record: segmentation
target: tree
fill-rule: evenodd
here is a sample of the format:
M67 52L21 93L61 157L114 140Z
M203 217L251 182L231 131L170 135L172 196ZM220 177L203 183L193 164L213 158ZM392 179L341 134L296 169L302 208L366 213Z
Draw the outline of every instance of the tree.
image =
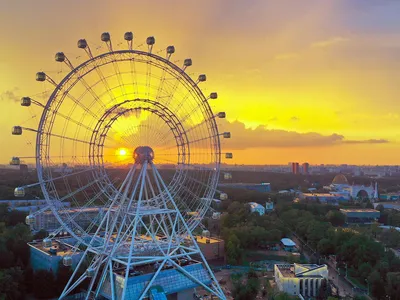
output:
M361 264L360 265L358 268L359 276L361 278L367 278L371 272L372 271L372 267L371 266L368 262L365 262Z
M345 223L345 215L343 214L339 211L335 210L331 210L326 214L326 218L332 225L336 227L339 226L343 226Z
M24 279L23 272L20 268L12 268L8 269L0 270L0 299L19 299L23 298L25 288L23 283Z
M233 291L233 295L235 300L251 300L256 299L256 297L259 292L260 288L260 284L259 279L257 275L253 270L249 270L248 274L246 279L243 279L241 275L237 275L237 276L232 275L232 282L234 287Z
M367 282L369 285L370 293L374 296L378 298L385 296L385 287L384 282L380 275L378 271L374 270L368 277Z
M380 239L387 247L396 248L400 247L400 232L395 229L388 229L390 230L385 230L381 233L380 238Z
M56 296L55 290L54 288L55 278L52 272L45 270L39 270L34 274L33 281L33 293L36 298L41 299L45 299L52 298Z
M317 245L318 252L323 255L330 255L335 253L335 246L332 240L324 238L319 241Z
M47 231L43 229L42 229L36 233L33 237L33 239L40 239L38 240L46 238L48 235Z
M400 272L395 272L397 273L391 272L387 274L387 281L386 294L393 300L400 300Z
M61 294L68 281L72 275L73 273L71 267L67 267L63 265L62 261L60 261L56 279L55 282L55 291L58 295Z
M274 300L290 300L297 299L297 297L290 296L289 294L282 292L280 293L278 293L274 298Z
M242 253L242 249L240 247L240 242L236 235L235 234L231 234L227 243L226 252L227 256L227 260L228 264L236 264L241 257Z

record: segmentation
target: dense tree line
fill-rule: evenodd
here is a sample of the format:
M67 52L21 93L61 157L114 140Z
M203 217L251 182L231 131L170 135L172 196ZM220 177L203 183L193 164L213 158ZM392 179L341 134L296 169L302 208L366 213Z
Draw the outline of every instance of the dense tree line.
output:
M51 271L41 270L34 273L30 265L30 250L27 242L31 241L33 237L28 226L23 223L26 216L24 213L17 211L9 211L5 205L0 205L0 300L11 300L24 299L27 294L33 295L35 299L47 299L56 297L60 294L66 283L72 273L70 268L65 267L60 263L59 271L56 277ZM44 232L39 232L34 238L42 238L47 234Z

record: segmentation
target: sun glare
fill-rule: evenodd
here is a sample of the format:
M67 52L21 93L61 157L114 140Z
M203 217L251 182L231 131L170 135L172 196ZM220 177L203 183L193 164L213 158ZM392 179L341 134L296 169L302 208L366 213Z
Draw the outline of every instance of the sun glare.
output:
M123 156L127 155L127 150L123 148L118 149L118 152L117 152L119 156Z

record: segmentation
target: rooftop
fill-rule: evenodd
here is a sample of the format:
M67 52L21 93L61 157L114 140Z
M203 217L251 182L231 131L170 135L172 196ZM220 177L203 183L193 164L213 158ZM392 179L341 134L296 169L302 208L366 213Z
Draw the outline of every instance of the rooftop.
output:
M364 208L366 209L359 208L361 209L340 209L340 211L345 213L358 212L371 212L378 213L379 211L374 209L370 209Z
M290 239L288 238L283 238L282 237L281 242L284 246L292 247L296 246L296 243Z
M249 202L248 204L250 205L252 209L256 209L260 208L264 209L264 208L261 204L254 202Z
M197 240L197 243L200 244L206 244L206 241L207 239L210 240L210 244L216 243L220 243L222 240L215 238L199 236L195 236Z
M71 245L65 243L60 240L52 240L52 244L51 248L47 248L43 247L43 241L41 240L35 240L32 242L28 243L28 245L45 253L48 255L53 256L63 256L72 255L76 253ZM50 249L55 249L56 252L50 252Z

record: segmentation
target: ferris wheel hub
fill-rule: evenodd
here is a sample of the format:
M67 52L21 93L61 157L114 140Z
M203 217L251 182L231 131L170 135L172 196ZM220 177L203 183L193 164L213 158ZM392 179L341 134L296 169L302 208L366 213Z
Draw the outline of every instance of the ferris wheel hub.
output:
M152 148L148 146L139 146L134 150L133 157L135 159L135 163L142 164L145 162L151 162L154 158L154 152Z

